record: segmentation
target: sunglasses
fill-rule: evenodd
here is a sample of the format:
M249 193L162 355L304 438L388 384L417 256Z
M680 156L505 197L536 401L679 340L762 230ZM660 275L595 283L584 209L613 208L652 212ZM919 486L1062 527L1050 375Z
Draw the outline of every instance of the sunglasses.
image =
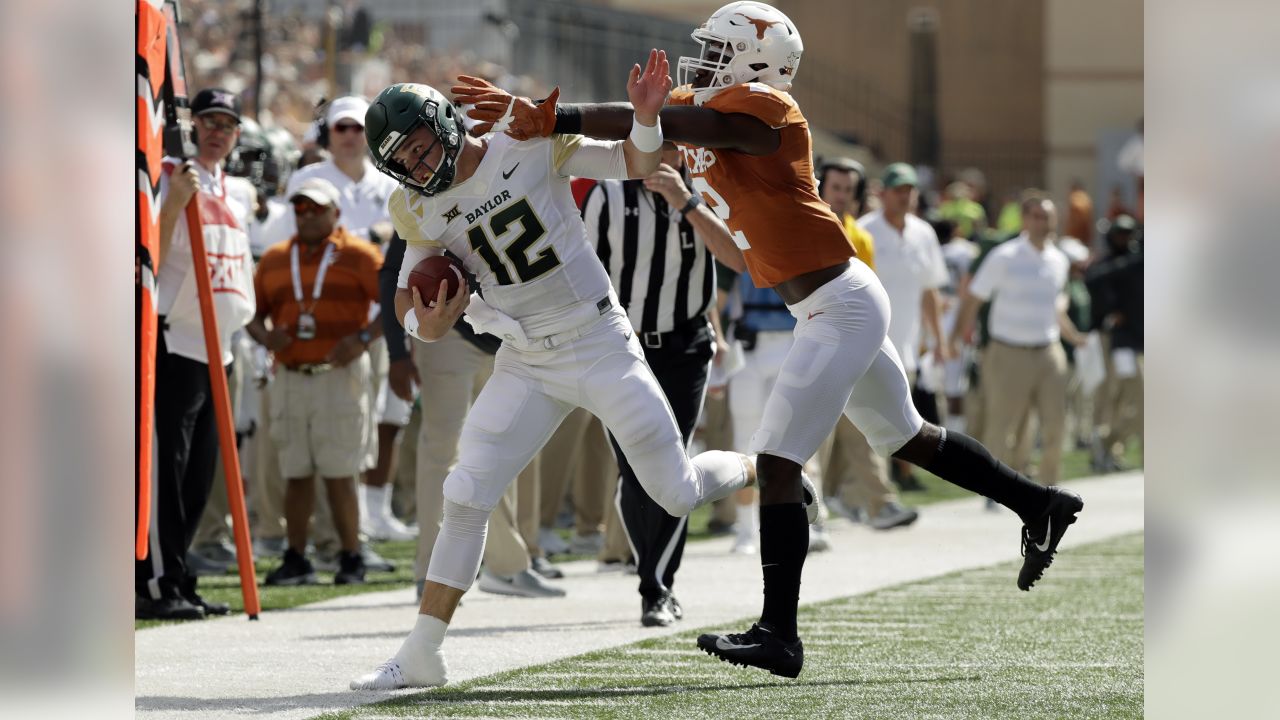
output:
M364 130L363 126L355 123L340 123L333 127L334 132L338 133L359 132Z
M320 214L327 210L327 206L322 206L308 199L301 198L290 201L295 213L302 215Z
M240 123L234 120L221 120L210 116L198 117L201 128L208 132L232 132L238 127Z

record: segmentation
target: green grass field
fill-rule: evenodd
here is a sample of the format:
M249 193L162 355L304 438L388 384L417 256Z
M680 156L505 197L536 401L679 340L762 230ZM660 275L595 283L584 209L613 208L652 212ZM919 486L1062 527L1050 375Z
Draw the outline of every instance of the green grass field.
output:
M319 573L321 585L297 587L259 587L260 602L264 612L277 611L346 595L387 590L411 585L414 580L412 570L416 544L412 542L374 543L375 550L396 565L395 573L370 573L365 585L333 586L331 573ZM922 470L916 470L925 490L900 494L903 503L914 506L923 506L936 502L971 497L970 493ZM233 614L243 613L243 603L238 576L234 571L224 576L199 579L200 593L209 600L228 603ZM1071 451L1064 454L1063 478L1069 479L1090 476L1088 453L1084 451ZM702 507L690 514L689 541L708 539L707 525L711 515L709 507ZM280 558L264 558L255 563L258 581L262 582L270 571L279 565ZM1142 457L1139 449L1133 447L1124 459L1125 467L1142 467ZM169 623L162 621L135 621L135 630ZM587 556L568 556L556 560L583 559ZM562 532L567 540L570 531L566 530Z
M668 718L974 718L1137 718L1143 715L1143 539L1142 534L1135 534L1062 552L1043 582L1028 594L1013 587L1018 563L1007 563L801 608L800 629L806 648L806 668L796 681L730 666L698 652L693 641L701 629L487 677L322 717L328 720L391 717ZM742 630L750 621L743 621L721 629Z

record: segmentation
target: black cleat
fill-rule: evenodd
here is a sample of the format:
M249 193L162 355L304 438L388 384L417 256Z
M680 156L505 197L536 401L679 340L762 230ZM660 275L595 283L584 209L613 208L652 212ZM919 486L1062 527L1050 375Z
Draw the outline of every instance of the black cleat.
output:
M1078 513L1083 509L1083 501L1076 493L1056 487L1048 487L1049 500L1047 508L1034 525L1023 525L1021 547L1024 562L1016 583L1020 590L1027 591L1040 579L1052 562L1058 546L1069 525L1076 522Z
M803 645L799 639L789 642L781 641L769 628L754 623L746 633L725 635L703 634L698 638L697 645L705 652L733 665L757 667L783 677L795 678L800 674L803 664Z
M287 586L310 585L318 582L315 570L311 562L301 554L289 547L284 554L282 564L270 573L265 580L265 586Z

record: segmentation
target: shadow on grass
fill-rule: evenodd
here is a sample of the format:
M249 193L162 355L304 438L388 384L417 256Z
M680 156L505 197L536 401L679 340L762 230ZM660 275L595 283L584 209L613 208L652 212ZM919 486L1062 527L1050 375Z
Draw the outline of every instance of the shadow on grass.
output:
M599 699L662 696L680 693L734 691L787 687L792 688L850 687L918 683L960 683L981 681L982 675L954 675L937 677L908 677L865 680L838 680L792 681L781 679L771 682L715 684L681 684L649 686L607 688L496 690L456 688L435 690L386 701L376 706L404 706L418 704L457 703L510 703L552 701L595 700ZM536 674L520 680L536 680Z

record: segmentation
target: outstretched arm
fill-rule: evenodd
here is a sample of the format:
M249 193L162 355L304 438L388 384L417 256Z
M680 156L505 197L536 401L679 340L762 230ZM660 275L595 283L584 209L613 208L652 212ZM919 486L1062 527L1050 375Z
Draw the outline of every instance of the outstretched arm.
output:
M751 115L736 113L724 113L710 108L695 106L671 106L661 109L660 116L665 139L702 147L731 149L754 155L768 155L775 151L780 143L780 132ZM617 139L626 136L630 129L631 106L627 103L565 104L556 113L557 123L552 132L560 132L562 123L572 124L574 115L580 119L580 134L601 139Z
M461 104L472 106L467 115L483 123L477 128L486 131L496 122L502 122L506 132L517 139L548 136L552 134L581 134L598 139L617 140L628 138L634 111L630 103L556 104L558 89L540 104L527 98L517 97L480 79L468 76L459 76L459 82L451 90ZM724 113L703 106L668 106L659 112L665 139L703 147L731 149L754 155L766 155L775 151L780 143L780 132L754 116L738 113Z

